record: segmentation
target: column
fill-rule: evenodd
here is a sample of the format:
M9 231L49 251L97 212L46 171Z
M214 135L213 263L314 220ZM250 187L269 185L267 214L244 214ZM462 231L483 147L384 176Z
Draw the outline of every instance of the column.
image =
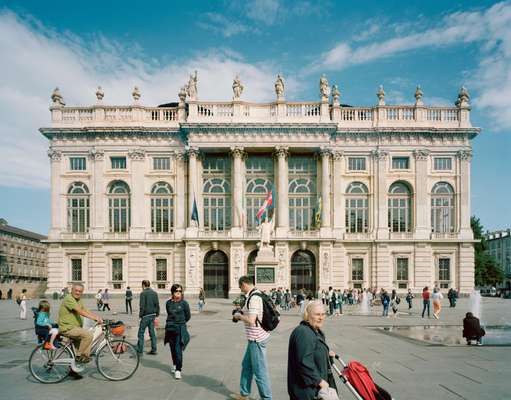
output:
M102 239L105 228L105 222L104 218L105 214L105 194L107 189L104 183L104 151L93 148L89 150L89 159L91 163L92 179L90 210L90 234L92 239Z
M145 203L144 174L145 150L140 148L136 148L129 151L128 155L131 160L132 179L131 196L131 217L130 239L143 239L146 231L146 217L148 208Z
M231 233L233 235L238 236L242 234L242 227L243 205L242 201L243 195L243 161L245 154L243 147L231 147L231 152L233 159L232 182L233 182L232 189L232 206L233 216L232 221L233 221Z
M459 223L461 239L473 239L473 233L470 226L470 163L472 156L471 150L459 150L456 157L459 159L460 182L460 186L457 192L460 197L460 212L456 213L461 217Z
M286 236L289 228L289 217L288 208L289 204L288 195L288 165L287 161L288 157L288 147L280 146L276 146L275 152L278 162L277 208L277 236Z
M195 224L192 224L191 218L192 216L194 197L199 208L198 195L198 173L197 175L198 167L198 162L199 150L196 148L189 148L188 151L188 217L187 226L191 228L196 228Z
M414 203L416 204L415 211L415 238L420 239L429 239L431 230L430 225L430 215L431 215L429 199L425 182L427 182L427 162L429 158L430 152L424 149L414 150L415 162L415 171L416 178Z
M321 167L322 174L321 177L321 200L322 204L321 223L321 228L331 228L331 224L330 191L330 161L332 153L332 150L328 148L322 148L320 151L322 169Z
M388 152L378 149L371 152L375 163L376 183L376 188L377 186L374 211L376 215L374 219L377 223L377 227L376 231L377 235L377 239L389 239L388 216L387 191L386 176L386 167Z
M333 183L333 219L334 237L341 239L345 231L345 212L344 189L342 179L342 171L343 151L335 151L333 154L333 177L332 175Z
M176 185L175 191L176 195L175 213L176 219L176 232L180 238L182 230L186 229L186 208L185 191L186 187L185 168L186 168L185 161L185 153L182 151L175 151L175 163Z
M48 157L50 158L51 170L51 226L49 234L49 239L55 239L59 238L62 229L61 212L62 205L61 198L60 182L61 168L61 161L62 155L61 151L56 150L50 147L48 151Z

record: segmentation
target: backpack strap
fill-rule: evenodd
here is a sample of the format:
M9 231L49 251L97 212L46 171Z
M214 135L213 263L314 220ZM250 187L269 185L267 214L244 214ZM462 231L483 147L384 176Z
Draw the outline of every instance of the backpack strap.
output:
M255 295L261 298L261 300L263 300L261 292L253 291L255 292L251 293L247 299L246 306L247 306L247 310L249 310L249 303L251 298ZM258 324L261 325L261 323L259 320L259 318L257 314L255 324L258 325ZM264 313L264 303L263 305L263 315Z

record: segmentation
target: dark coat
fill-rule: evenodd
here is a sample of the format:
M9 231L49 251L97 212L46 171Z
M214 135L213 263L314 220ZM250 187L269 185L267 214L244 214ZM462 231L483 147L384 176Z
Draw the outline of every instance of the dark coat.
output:
M322 331L315 331L307 322L302 321L299 326L294 329L290 337L288 352L288 370L287 375L288 393L291 400L310 400L315 399L319 389L319 384L322 379L328 382L331 387L335 388L335 383L331 370L331 365L329 355L329 348L325 341L325 337Z
M190 320L191 316L190 308L188 302L184 300L177 302L170 300L166 302L167 317L165 329L165 333L164 344L168 343L175 340L180 340L183 350L185 349L190 340L190 336L187 330L186 323Z
M463 337L469 339L473 339L480 338L486 334L483 328L481 328L479 319L474 316L464 317L463 324Z
M156 292L150 288L146 288L141 291L140 297L140 304L139 317L141 318L147 315L153 315L158 316L160 312L159 300Z

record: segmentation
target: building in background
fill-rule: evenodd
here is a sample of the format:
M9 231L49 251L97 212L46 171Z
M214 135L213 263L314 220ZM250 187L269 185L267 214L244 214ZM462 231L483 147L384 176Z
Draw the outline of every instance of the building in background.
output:
M47 245L41 241L48 239L45 236L8 225L6 219L0 219L0 288L2 291L2 298L6 299L9 289L12 289L13 298L20 294L22 289L27 289L29 297L34 297L42 294L46 291L47 273Z
M471 140L481 131L470 124L469 92L462 87L454 107L425 106L422 91L418 86L413 105L387 105L383 88L378 89L376 106L356 107L341 105L338 86L330 87L325 76L320 79L320 101L289 102L285 99L283 78L267 83L275 88L276 100L267 104L241 101L243 86L238 78L234 80L232 101L199 101L196 74L179 93L179 101L156 107L142 105L140 89L134 88L130 105L114 105L103 103L104 91L98 87L96 105L85 107L66 106L58 88L52 93L51 125L39 130L50 142L52 216L48 242L48 293L74 282L82 282L88 294L107 287L114 293L121 293L129 286L139 289L142 279L149 279L158 290L167 292L174 281L184 285L188 294L196 294L202 286L208 296L224 297L239 294L237 279L244 274L255 274L254 265L260 234L255 216L273 188L275 193L272 243L278 264L273 274L264 269L258 278L273 286L315 291L319 288L380 288L421 291L424 286L457 287L463 294L474 290L473 234L470 225L470 188Z
M504 283L506 287L511 287L511 229L506 230L493 232L486 234L486 239L488 246L488 253L494 257L503 270L505 275L505 281Z

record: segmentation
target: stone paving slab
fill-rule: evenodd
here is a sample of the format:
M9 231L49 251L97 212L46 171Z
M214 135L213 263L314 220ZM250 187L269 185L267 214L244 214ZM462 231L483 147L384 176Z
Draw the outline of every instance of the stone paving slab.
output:
M192 340L186 351L182 381L175 381L170 374L170 352L159 339L158 356L143 355L140 368L130 380L122 382L108 382L91 366L85 372L86 378L80 381L67 380L57 385L43 385L34 381L27 368L27 360L34 346L31 330L33 322L30 318L26 321L17 320L17 306L14 302L0 301L0 398L5 399L113 399L226 399L230 392L238 390L241 359L246 345L242 325L231 323L231 304L226 300L209 300L206 306L207 313L199 315L194 311L190 325ZM456 309L444 308L440 320L420 318L417 300L410 314L402 305L398 319L379 317L380 309L373 309L369 315L351 315L359 312L358 307L345 307L345 315L337 318L329 318L325 324L326 336L333 349L347 361L353 359L359 360L368 367L375 381L392 393L395 399L511 399L511 347L431 346L401 339L370 328L376 326L401 325L428 325L459 324L469 305L467 299L461 299ZM274 399L286 399L287 350L289 335L300 320L297 310L284 313L277 332L273 334L268 350ZM502 324L511 321L511 300L484 298L483 303L483 320L490 324ZM111 302L112 312L100 313L105 317L124 320L131 327L130 338L136 333L137 317L115 312L124 310L124 303L117 299ZM339 386L341 399L354 398L344 386ZM93 309L95 301L86 298L85 303ZM52 301L53 312L57 310L58 304ZM162 315L160 327L164 325Z

